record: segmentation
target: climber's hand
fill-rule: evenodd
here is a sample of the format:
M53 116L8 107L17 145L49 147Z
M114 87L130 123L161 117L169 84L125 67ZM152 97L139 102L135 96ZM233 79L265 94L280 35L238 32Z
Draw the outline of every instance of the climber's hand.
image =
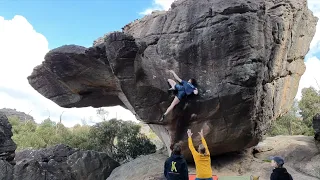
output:
M193 133L192 134L191 129L188 129L187 131L188 137L191 137Z
M172 70L169 70L170 73L174 74L176 73Z
M198 94L198 89L197 88L192 92L196 95Z
M201 137L203 137L203 130L202 128L200 132L198 132Z

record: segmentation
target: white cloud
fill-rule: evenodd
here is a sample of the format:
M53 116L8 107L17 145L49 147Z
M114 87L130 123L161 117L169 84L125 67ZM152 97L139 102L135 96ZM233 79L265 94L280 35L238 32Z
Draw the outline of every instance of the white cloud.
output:
M139 14L144 15L151 14L153 10L154 11L156 9L147 8L149 9L147 9L144 11L139 13Z
M308 5L309 9L313 11L314 12L319 12L320 10L320 5L319 0L308 0Z
M301 78L299 85L298 92L296 96L296 97L299 101L301 98L301 90L304 88L313 87L319 90L320 80L320 61L318 58L314 57L310 58L305 62L306 67L306 71L305 72Z
M311 56L316 53L320 51L320 18L320 1L318 0L308 0L308 5L309 9L313 12L314 16L318 17L319 19L316 28L316 32L314 37L310 45L310 50L308 54Z
M28 21L22 16L16 16L11 20L6 20L0 16L0 108L13 108L26 113L30 112L30 114L35 118L36 122L40 122L46 118L50 117L54 121L59 121L60 114L65 111L62 119L64 124L69 127L81 122L81 119L85 119L88 121L98 122L99 120L96 115L96 109L91 107L87 108L73 108L69 109L60 107L53 102L47 99L41 95L30 86L28 82L27 77L32 71L35 66L41 64L46 53L49 51L47 39L41 34L36 32ZM110 118L116 117L117 114L118 119L131 120L135 120L134 115L129 111L119 107L108 108L104 108L110 111Z
M154 3L157 4L163 8L161 9L168 10L171 6L172 2L174 2L174 0L154 0Z
M169 10L169 9L171 6L172 2L176 1L174 0L153 0L152 7L146 9L145 11L139 13L142 15L152 14L151 13L153 12L151 11L160 10Z

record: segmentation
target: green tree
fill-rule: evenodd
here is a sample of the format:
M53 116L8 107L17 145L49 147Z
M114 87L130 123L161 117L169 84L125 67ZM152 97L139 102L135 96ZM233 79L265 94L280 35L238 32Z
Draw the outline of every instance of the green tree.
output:
M98 123L90 128L90 139L92 140L93 146L95 146L98 151L102 151L107 152L110 156L114 154L115 154L116 148L115 146L116 140L117 135L120 130L121 124L121 122L114 119L111 120Z
M307 126L302 119L288 112L288 113L278 118L274 121L272 123L270 130L270 131L266 134L270 136L285 135L304 135L311 136L312 134L312 129Z
M146 135L145 135L141 133L140 134L141 126L136 124L137 123L129 122L122 122L122 125L117 135L117 146L116 144L117 151L116 155L118 159L122 159L135 158L140 155L151 154L149 153L155 152L156 146L148 139Z
M36 130L36 134L40 137L42 138L45 143L45 147L51 146L59 143L59 139L57 135L56 134L56 123L50 120L51 119L46 119L40 124Z
M12 130L13 134L18 134L21 130L20 131L21 127L20 122L21 122L17 116L12 116L8 117L8 119L10 123L12 126Z
M17 145L17 150L20 150L28 148L35 149L43 148L62 143L75 148L90 150L102 151L107 153L115 159L122 162L139 156L140 155L149 154L155 152L156 147L149 139L146 135L142 134L140 125L132 122L124 121L119 121L115 119L98 123L93 126L84 125L82 126L78 124L71 128L67 128L61 123L56 123L48 119L44 120L41 124L37 124L32 121L21 122L17 117L10 117L9 120L12 125L13 139Z
M77 148L88 150L93 149L91 150L95 150L95 147L93 147L91 142L89 139L90 126L86 125L81 126L81 125L78 124L73 127L69 129L69 133L65 136L64 137L64 143L72 147Z
M298 102L299 101L295 100L291 108L287 113L273 121L271 125L271 127L267 135L271 136L284 135L308 135L308 136L312 135L312 129L310 129L298 115L299 108L298 107Z
M12 128L13 136L12 138L17 145L17 149L18 151L23 149L30 148L40 148L45 146L45 142L43 140L40 136L36 135L37 124L32 121L27 121L23 122L18 119L19 118L12 116L14 117L8 117L10 124L11 122Z
M312 87L308 87L310 88L306 88L302 89L302 97L299 103L300 113L303 119L307 126L311 128L312 126L312 120L313 116L320 112L320 91L318 91Z
M267 134L271 136L282 135L301 135L314 136L314 131L312 125L312 119L314 115L320 111L320 92L315 89L311 87L309 88L304 88L302 91L302 96L299 102L295 100L294 104L289 112L273 121L270 130Z
M154 153L157 147L144 135L140 133L141 126L132 122L128 121L124 121L113 119L111 120L102 122L95 125L91 128L90 133L90 138L93 145L97 150L105 152L115 159L120 162L126 161L132 158L136 158L137 156L147 154Z

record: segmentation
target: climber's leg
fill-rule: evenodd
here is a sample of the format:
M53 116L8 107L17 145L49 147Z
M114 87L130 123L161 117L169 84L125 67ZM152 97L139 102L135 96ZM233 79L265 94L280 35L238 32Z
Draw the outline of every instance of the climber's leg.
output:
M172 79L168 79L168 83L169 83L171 87L170 90L175 90L175 87L177 83L173 80Z
M171 110L172 112L172 110L180 101L178 97L176 95L175 97L170 106L169 106L164 114L165 115L167 115Z
M171 111L172 111L172 110L180 101L178 97L176 95L175 97L171 104L167 109L166 111L162 116L160 120L161 121L163 121L166 115Z
M162 116L160 120L161 121L163 121L165 117L169 112L173 110L173 109L180 101L186 94L184 90L185 89L180 89L179 91L180 86L179 88L180 85L176 84L176 89L178 89L178 93L176 97L175 95L175 97L171 104L167 109L166 111Z

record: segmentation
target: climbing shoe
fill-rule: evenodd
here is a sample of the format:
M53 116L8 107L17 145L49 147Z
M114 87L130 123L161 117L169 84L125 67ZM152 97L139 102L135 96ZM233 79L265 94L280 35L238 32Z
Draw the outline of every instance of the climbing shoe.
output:
M164 113L161 117L160 122L161 122L165 119L165 115Z

